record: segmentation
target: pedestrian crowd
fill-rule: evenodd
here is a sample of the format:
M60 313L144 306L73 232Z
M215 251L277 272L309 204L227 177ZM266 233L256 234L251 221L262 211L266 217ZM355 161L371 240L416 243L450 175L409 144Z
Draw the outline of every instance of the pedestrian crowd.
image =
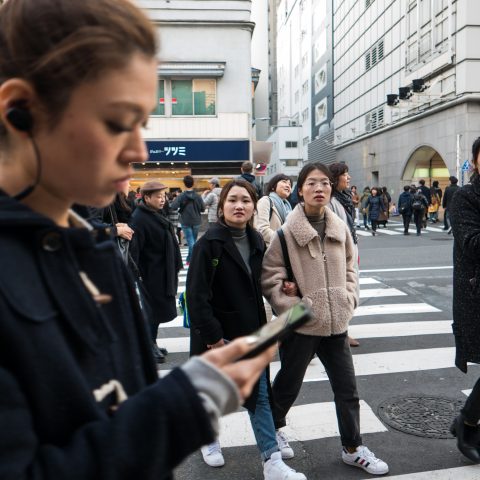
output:
M251 162L243 163L240 176L222 186L215 176L202 196L196 192L193 176L184 176L184 191L166 196L167 185L157 179L145 183L135 194L127 191L133 163L148 159L141 132L155 104L157 84L157 32L145 15L128 0L9 0L0 9L0 235L0 387L0 477L84 480L170 479L176 466L199 448L206 463L217 468L225 463L219 439L219 418L244 406L248 412L266 480L301 480L307 477L284 463L296 455L285 432L286 416L298 397L308 364L316 354L325 367L334 396L343 462L377 476L388 473L388 465L363 444L360 428L360 403L350 347L357 341L348 337L348 326L359 300L357 228L360 210L369 218L373 233L388 217L391 199L386 188L365 189L361 197L351 188L347 165L311 163L301 169L294 191L289 177L279 174L269 182L265 197L255 178ZM468 362L480 363L478 308L479 263L476 247L480 237L480 183L478 171L480 139L472 150L475 169L472 184L455 192L453 179L442 200L455 236L454 331L457 344L456 366L466 372ZM178 274L183 265L179 246L184 239L188 245L186 296L190 326L190 360L159 380L155 362L164 363L167 350L157 346L158 326L175 318ZM252 350L249 335L267 322L264 296L278 316L300 301L309 305L313 317L279 345L280 369L272 380L268 368L277 350L274 346L251 358L241 359ZM477 423L480 417L480 387L478 381L452 428L461 452L480 464ZM416 222L423 221L427 207L440 205L441 189L427 190L422 182L409 201ZM198 239L202 213L208 207L209 229ZM415 216L415 201L423 203L423 210ZM431 222L438 220L432 207Z

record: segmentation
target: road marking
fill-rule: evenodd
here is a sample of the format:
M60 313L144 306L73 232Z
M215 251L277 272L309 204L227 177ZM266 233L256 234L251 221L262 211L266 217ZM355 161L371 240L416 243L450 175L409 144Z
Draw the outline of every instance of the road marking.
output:
M353 355L356 376L372 375L429 370L448 368L454 368L455 351L454 347L423 349L362 354ZM318 358L314 358L310 363L303 381L307 382L326 381L328 378L323 366ZM273 379L280 368L280 362L272 362L270 367L271 377Z
M378 233L389 235L400 235L402 234L396 231L385 229L381 229L379 228L375 231Z
M173 320L171 321L166 323L162 323L160 328L164 328L177 327L183 327L183 316L178 316Z
M394 323L371 324L355 325L350 325L349 330L349 334L355 338L374 338L412 336L421 335L448 334L452 333L451 326L452 320L445 320L441 321L398 322ZM182 353L189 352L190 344L189 336L184 337L174 337L166 338L160 337L157 341L158 346L165 347L171 353Z
M400 322L376 324L349 325L349 334L354 338L373 338L396 337L423 335L446 334L452 334L451 324L453 320L442 320L440 321Z
M368 277L362 277L364 278L359 278L359 284L362 285L380 284L381 282L375 279Z
M462 394L463 393L467 396L469 396L471 393L473 389L468 389L470 390L462 390Z
M426 303L409 303L405 304L391 304L369 305L358 306L354 313L354 317L371 315L394 314L403 314L424 313L439 312L442 311Z
M356 230L356 234L359 236L371 237L372 235L373 234L369 231L366 231Z
M356 376L362 376L422 371L449 368L454 368L455 350L455 347L438 348L397 351L352 355ZM310 363L304 377L303 382L311 382L328 381L328 377L323 366L316 356ZM280 362L276 361L270 364L270 369L271 377L273 380L280 368ZM165 377L171 370L159 370L159 377Z
M291 441L306 441L330 437L335 437L339 436L336 412L334 402L324 402L295 406L290 409L287 419L287 426L282 429L287 435ZM247 412L243 411L220 418L220 444L223 448L256 445L255 439ZM360 425L362 434L388 431L365 401L360 400Z
M480 477L480 472L479 467L475 465L476 466L469 466L440 470L412 473L395 476L388 476L388 480L459 480L457 479L466 480L478 480ZM367 478L370 480L371 476Z
M360 270L360 273L365 273L386 272L392 272L411 271L434 270L449 269L453 269L453 266L431 266L429 267L418 267L398 268L376 269L370 269Z
M407 294L397 289L393 288L375 288L373 289L366 289L360 291L360 298L385 297L400 296L406 296Z

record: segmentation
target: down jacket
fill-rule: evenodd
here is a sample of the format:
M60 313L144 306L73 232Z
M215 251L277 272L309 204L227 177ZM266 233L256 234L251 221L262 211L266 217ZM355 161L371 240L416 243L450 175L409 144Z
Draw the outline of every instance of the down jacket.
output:
M358 301L357 292L357 276L355 272L355 249L348 228L342 220L328 208L325 209L326 233L323 243L319 235L306 218L303 205L298 204L289 216L283 227L292 268L298 288L304 300L312 307L314 318L298 329L298 333L317 336L329 336L347 332L348 325ZM287 277L280 241L276 234L264 257L262 276L262 287L264 295L277 313L281 313L298 302L301 298L286 296L282 291L283 282Z

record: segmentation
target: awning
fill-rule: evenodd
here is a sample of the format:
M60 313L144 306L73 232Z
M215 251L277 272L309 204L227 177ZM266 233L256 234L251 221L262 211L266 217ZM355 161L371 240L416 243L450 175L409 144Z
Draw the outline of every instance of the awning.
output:
M226 62L216 62L212 63L208 62L161 62L158 71L160 77L187 77L191 78L210 77L223 77L226 65Z

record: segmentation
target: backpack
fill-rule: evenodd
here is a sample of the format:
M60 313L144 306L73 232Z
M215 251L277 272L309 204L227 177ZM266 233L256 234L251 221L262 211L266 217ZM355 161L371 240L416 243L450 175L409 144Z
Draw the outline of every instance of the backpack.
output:
M216 268L219 264L220 259L223 248L221 243L212 240L212 263L213 271L211 279L210 278L209 289L211 290L215 276ZM188 311L187 296L187 291L183 291L179 296L178 305L183 316L183 328L190 328L191 324L189 315Z
M424 204L420 195L416 194L415 194L413 198L412 209L418 211L424 209Z

